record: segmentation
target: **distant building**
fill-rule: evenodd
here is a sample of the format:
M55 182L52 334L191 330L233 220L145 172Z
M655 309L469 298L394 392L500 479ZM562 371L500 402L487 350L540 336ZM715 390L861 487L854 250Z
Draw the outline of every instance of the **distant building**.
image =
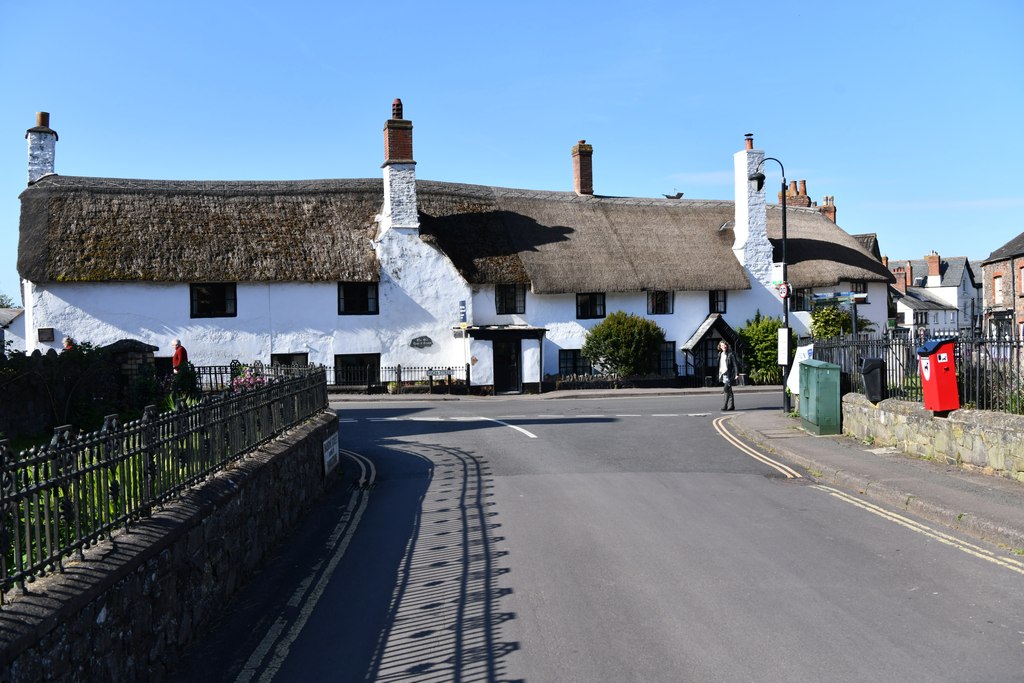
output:
M5 343L9 343L10 350L25 351L25 333L23 309L19 308L0 308L0 351L5 348Z
M967 257L942 257L934 251L922 259L901 261L883 258L883 262L896 278L891 293L895 306L895 330L915 337L953 334L966 330L979 329L982 311L981 286Z
M530 190L418 180L413 156L412 127L397 99L384 129L383 178L276 182L136 180L64 176L53 173L55 135L46 116L29 133L29 187L23 192L18 265L24 292L27 349L53 349L65 335L100 345L129 337L158 347L166 357L173 338L181 338L196 365L221 364L233 359L327 364L342 378L348 370L386 366L471 366L471 383L504 392L535 388L544 377L589 371L579 352L589 329L616 309L650 318L666 331L660 371L698 383L716 371L718 339L736 340L736 330L756 314L782 315L780 293L772 281L772 263L781 260L781 212L747 179L765 157L749 135L734 157L735 201L601 196L594 192L593 147L582 140L571 149L574 192ZM802 181L787 212L789 279L799 295L854 288L871 293L860 313L884 326L889 272L835 223L835 202L814 207ZM797 309L790 321L798 334L808 334L809 313Z
M991 334L1006 338L1015 336L1019 339L1024 339L1024 233L1023 232L993 252L982 263L982 274L984 285L984 308L985 328Z

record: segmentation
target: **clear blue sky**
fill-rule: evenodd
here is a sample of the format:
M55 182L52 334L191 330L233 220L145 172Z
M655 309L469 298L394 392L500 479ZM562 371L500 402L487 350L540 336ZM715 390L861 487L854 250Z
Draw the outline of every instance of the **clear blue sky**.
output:
M0 291L20 301L16 261L21 190L26 186L26 129L33 126L35 111L48 111L57 134L56 172L67 175L172 179L279 179L380 177L382 127L397 96L413 124L418 178L550 190L571 190L570 148L581 137L594 145L594 191L607 195L652 196L681 190L689 198L732 199L732 155L751 131L758 147L784 162L789 180L806 179L813 199L835 195L839 224L850 233L878 233L882 252L893 258L921 258L926 252L982 258L1024 230L1024 129L1024 4L1018 0L842 2L607 2L425 3L261 2L17 2L0 0ZM773 166L768 179L777 188L779 173Z

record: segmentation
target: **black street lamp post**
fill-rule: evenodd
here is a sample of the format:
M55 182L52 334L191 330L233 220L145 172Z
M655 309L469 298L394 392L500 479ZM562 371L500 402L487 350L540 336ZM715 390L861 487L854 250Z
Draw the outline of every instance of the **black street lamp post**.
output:
M792 293L788 281L787 254L787 211L786 207L787 187L784 167L781 161L772 157L766 157L759 162L754 172L748 176L748 180L756 183L757 191L763 189L766 178L765 174L761 172L762 165L767 161L774 161L779 165L782 175L781 185L782 239L781 261L782 265L782 277L783 283L781 289L783 309L783 333L785 337L784 346L780 336L780 355L785 354L782 377L783 411L788 414L791 410L790 398L786 386L790 370L790 353L789 298Z

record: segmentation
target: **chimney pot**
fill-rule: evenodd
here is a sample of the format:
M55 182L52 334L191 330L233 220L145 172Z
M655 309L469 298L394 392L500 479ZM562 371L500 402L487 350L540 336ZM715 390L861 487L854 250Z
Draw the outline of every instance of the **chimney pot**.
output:
M807 196L806 184L806 180L799 180L799 196Z
M39 127L44 127L49 128L49 112L36 112L36 125Z
M753 133L745 133L745 150L752 150L754 144L753 137Z
M392 119L403 119L403 106L401 101L398 97L393 101L392 108Z

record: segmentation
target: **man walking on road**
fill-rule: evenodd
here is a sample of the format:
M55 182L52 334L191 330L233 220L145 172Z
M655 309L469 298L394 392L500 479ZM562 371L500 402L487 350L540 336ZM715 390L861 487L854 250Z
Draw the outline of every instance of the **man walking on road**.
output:
M734 401L733 386L738 374L737 361L735 354L731 351L727 342L723 340L719 344L720 357L719 362L719 378L723 385L724 400L723 411L735 411Z

